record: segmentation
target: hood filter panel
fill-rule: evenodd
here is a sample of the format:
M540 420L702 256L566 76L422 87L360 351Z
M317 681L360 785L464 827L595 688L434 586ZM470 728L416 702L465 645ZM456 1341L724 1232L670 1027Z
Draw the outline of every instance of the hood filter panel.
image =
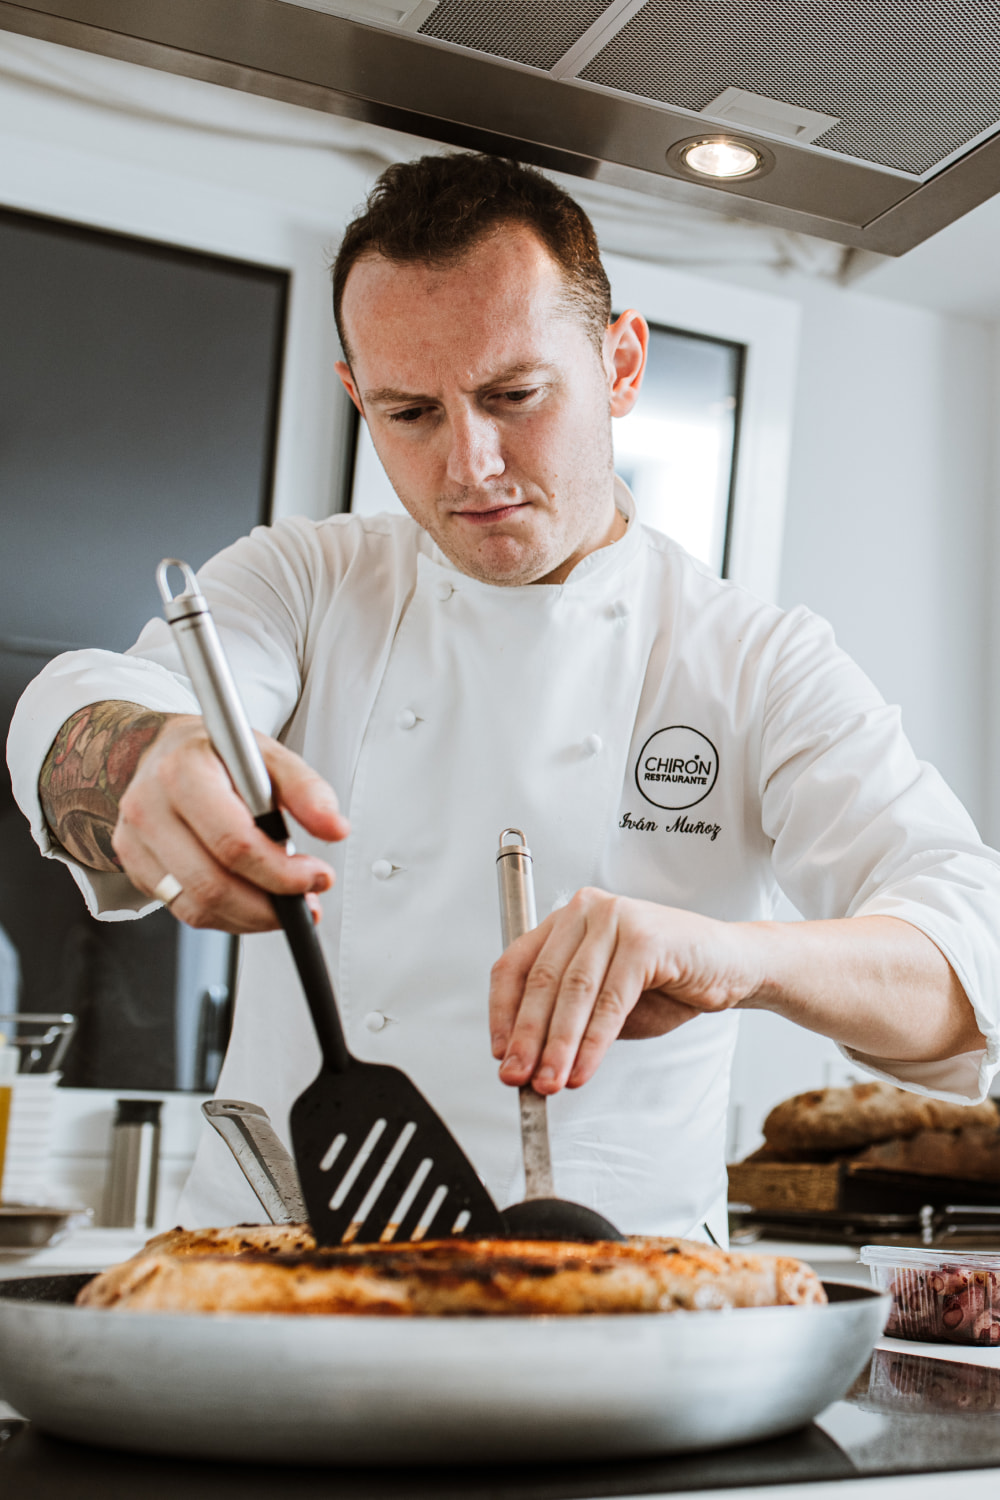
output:
M886 254L900 254L995 194L1000 184L1000 32L992 0L751 0L176 0L0 0L0 28L289 102L464 149L496 151L553 170ZM715 133L746 106L745 130L767 138L774 169L760 177L697 184L671 167L670 150L699 131ZM786 107L829 117L806 122L814 144Z
M724 0L708 5L649 0L579 73L585 81L700 113L726 87L736 87L836 117L841 122L816 140L819 147L920 177L997 125L1000 115L1000 26L983 24L989 9L977 0L956 0L948 5L878 0L803 5L800 0L770 0L766 6L748 6L740 0Z
M419 28L419 34L543 70L550 71L589 28L610 8L609 0L493 0L441 0L434 12Z
M922 179L997 127L1000 120L1000 28L991 7L980 0L953 0L945 7L931 0L768 0L766 6L742 0L649 0L643 5L613 0L442 0L419 28L419 35L551 73L593 27L596 41L586 38L578 69L561 67L558 75L698 114L725 90L736 88L832 117L839 122L815 141L818 148Z

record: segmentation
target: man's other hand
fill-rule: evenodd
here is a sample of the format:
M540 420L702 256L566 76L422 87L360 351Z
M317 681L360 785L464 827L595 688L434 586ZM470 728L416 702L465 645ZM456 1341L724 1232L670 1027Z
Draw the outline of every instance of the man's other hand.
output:
M596 889L582 889L563 907L511 944L493 968L490 997L491 1040L503 1082L513 1085L531 1084L542 1095L580 1086L591 1078L612 1042L619 1038L648 1038L670 1032L699 1013L727 1010L750 993L759 976L747 967L746 943L740 944L734 925L646 901L614 896Z

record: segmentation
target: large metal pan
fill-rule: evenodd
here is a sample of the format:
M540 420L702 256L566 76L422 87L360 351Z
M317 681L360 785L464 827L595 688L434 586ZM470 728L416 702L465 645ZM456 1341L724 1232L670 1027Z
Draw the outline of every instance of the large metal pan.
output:
M364 1465L617 1458L677 1453L777 1436L803 1425L845 1391L862 1368L888 1316L889 1298L859 1286L828 1282L829 1305L714 1312L553 1318L395 1319L307 1316L125 1313L67 1305L87 1276L22 1279L0 1284L0 1396L41 1427L62 1437L127 1449L182 1456Z

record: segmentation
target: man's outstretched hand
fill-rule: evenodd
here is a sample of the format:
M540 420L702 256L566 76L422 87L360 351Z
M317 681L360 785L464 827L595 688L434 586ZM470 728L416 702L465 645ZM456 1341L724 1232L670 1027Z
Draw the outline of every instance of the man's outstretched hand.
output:
M199 716L155 714L134 704L101 703L88 706L65 723L48 756L40 780L41 801L54 837L78 861L97 870L123 870L137 888L153 896L167 874L181 887L170 903L173 914L190 925L240 933L270 930L279 925L267 893L304 895L318 917L317 895L333 885L333 869L324 861L306 854L291 854L259 830L214 750ZM349 832L331 787L294 753L267 736L256 736L273 785L276 804L315 838L337 841Z
M752 993L760 978L738 926L650 902L615 896L596 889L582 889L565 905L511 945L493 967L490 1002L491 1036L494 1056L502 1060L500 1078L517 1086L532 1081L536 1091L547 1094L586 1083L615 1039L661 1036L701 1013L728 1009Z

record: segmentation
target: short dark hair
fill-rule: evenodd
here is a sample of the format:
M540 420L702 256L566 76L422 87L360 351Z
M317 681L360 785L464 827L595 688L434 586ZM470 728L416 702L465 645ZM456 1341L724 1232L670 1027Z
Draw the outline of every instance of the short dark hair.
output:
M411 162L393 164L380 175L367 199L364 212L348 225L332 270L334 315L345 357L350 358L341 311L347 277L356 263L370 252L397 262L447 263L460 257L479 241L505 224L522 223L537 235L562 270L567 302L579 312L599 350L611 313L610 283L601 261L595 232L587 215L567 193L539 171L502 157L479 153L427 155Z

